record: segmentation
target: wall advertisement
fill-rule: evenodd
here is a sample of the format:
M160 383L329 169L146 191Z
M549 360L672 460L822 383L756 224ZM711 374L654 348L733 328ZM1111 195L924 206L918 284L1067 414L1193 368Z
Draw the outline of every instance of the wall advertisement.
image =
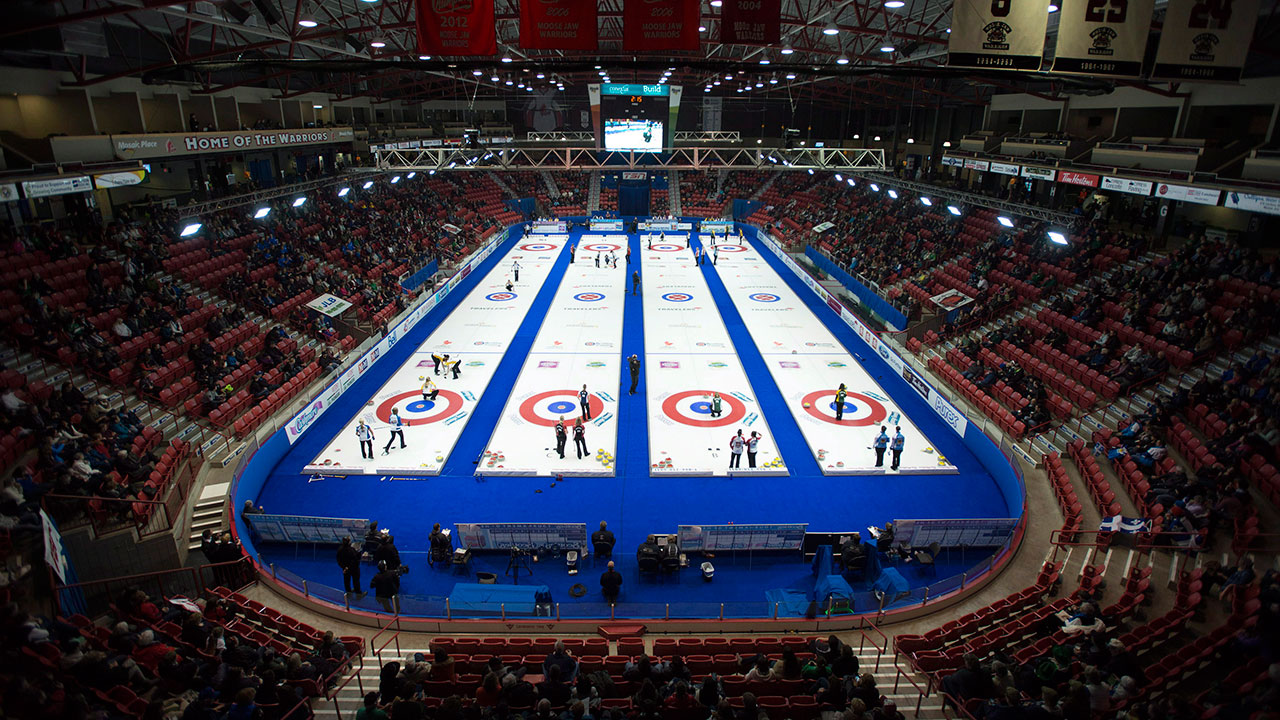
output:
M1280 197L1243 193L1229 190L1226 194L1224 205L1231 208L1273 215L1280 215Z
M1149 196L1152 190L1153 182L1107 176L1102 178L1101 187L1103 189L1144 196Z
M1210 189L1163 183L1159 183L1156 189L1156 196L1167 199L1206 205L1217 205L1221 195L1221 191L1216 189Z
M286 424L285 429L288 440L291 445L362 376L374 366L376 360L381 357L402 338L424 317L447 297L463 278L492 254L508 237L509 229L495 234L483 248L476 253L468 263L457 271L453 278L433 294L421 300L395 327L391 328L383 338L356 361Z

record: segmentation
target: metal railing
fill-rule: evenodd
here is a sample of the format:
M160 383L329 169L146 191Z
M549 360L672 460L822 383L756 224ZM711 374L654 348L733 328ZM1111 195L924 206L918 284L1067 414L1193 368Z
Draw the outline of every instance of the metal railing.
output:
M186 597L198 597L211 588L220 586L234 588L242 587L254 581L256 576L253 564L247 557L234 561L129 575L58 585L54 587L55 608L60 614L65 612L64 601L70 594L78 593L84 597L84 607L80 611L92 616L106 613L123 590L134 588L147 591L149 595L168 597L180 595Z
M397 653L401 652L399 640L402 631L401 626L399 608L399 596L392 597L396 611L385 625L381 626L378 632L371 637L369 642L371 651L381 664L382 660L381 652L394 643ZM381 646L377 645L377 640L385 633L390 633L385 641ZM395 625L395 631L391 633L391 627Z
M898 692L900 680L904 679L917 691L918 695L915 708L915 716L919 717L921 707L924 699L930 694L932 687L932 679L927 676L927 683L924 689L920 688L919 684L915 681L909 672L901 668L895 660L894 666L895 672L895 677L893 689L895 694Z
M137 530L140 539L149 539L171 530L183 513L201 461L193 455L186 458L177 469L162 499L121 498L48 493L41 497L41 506L58 522L62 532L90 525L97 536L128 529Z

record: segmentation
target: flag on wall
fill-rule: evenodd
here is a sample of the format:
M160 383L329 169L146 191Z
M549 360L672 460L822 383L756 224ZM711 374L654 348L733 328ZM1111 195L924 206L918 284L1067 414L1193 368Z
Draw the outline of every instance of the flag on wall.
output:
M519 3L520 13L520 46L527 49L564 50L579 50L594 51L598 49L597 14L597 0L528 0Z
M455 56L480 56L497 54L496 23L493 0L416 0L416 23L419 54Z
M781 0L724 0L721 12L720 37L721 43L769 45L779 43L780 36Z
M623 50L641 52L671 50L697 51L700 45L699 24L701 3L696 0L624 0L623 23Z

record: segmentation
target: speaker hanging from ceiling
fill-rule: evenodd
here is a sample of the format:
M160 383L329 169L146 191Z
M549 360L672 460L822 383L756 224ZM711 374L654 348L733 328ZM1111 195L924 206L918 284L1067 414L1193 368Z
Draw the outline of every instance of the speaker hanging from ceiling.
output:
M257 8L264 19L271 24L276 24L282 22L283 17L277 8L272 4L271 0L253 0L253 3Z
M222 12L225 16L242 24L246 23L251 16L250 12L242 6L235 0L224 0L219 6Z

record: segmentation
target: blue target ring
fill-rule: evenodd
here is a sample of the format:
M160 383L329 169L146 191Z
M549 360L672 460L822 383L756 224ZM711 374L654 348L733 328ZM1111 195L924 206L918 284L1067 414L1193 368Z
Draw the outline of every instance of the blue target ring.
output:
M702 414L710 414L711 410L711 406L709 402L703 401L699 401L691 404L689 408L691 411Z
M516 293L503 291L492 293L486 296L486 299L495 302L503 302L512 300L519 296Z
M688 302L692 300L693 296L687 293L674 292L672 293L668 293L661 296L663 300L670 302Z
M780 301L780 297L771 293L755 293L748 296L751 300L758 302L772 303Z
M426 412L435 407L436 402L431 400L419 400L407 404L404 408L408 411L415 412Z
M547 406L547 410L554 414L562 414L574 412L578 408L577 404L567 401L554 401Z
M847 401L843 403L843 409L842 413L853 413L857 411L857 406L854 404ZM834 401L828 404L830 408L834 413L837 409L837 405Z
M604 299L606 295L596 292L584 292L575 295L573 299L583 302L597 302Z

